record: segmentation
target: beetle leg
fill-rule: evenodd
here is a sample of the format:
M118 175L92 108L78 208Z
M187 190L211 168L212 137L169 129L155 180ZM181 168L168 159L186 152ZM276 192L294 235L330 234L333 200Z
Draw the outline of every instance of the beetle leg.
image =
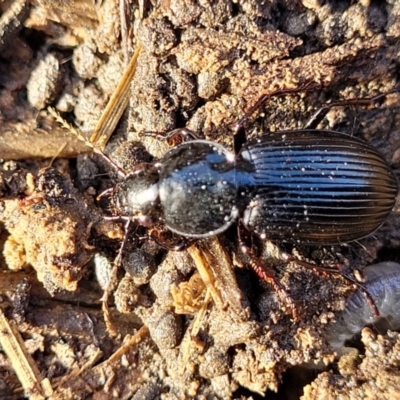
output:
M98 201L103 198L109 196L110 196L114 193L116 189L114 185L114 187L109 188L105 190L97 196L96 200Z
M103 315L105 324L108 332L113 336L117 336L117 332L115 330L111 321L109 309L108 300L115 282L116 282L117 278L117 274L118 270L121 265L122 261L122 256L123 250L126 244L131 225L131 219L127 217L124 227L124 236L116 257L114 260L112 268L110 272L110 277L106 287L101 298Z
M239 222L238 234L239 240L239 245L242 252L249 257L249 263L251 267L259 277L271 285L276 293L278 294L290 309L294 320L299 321L298 306L291 297L287 291L276 278L275 273L272 269L266 265L263 260L256 256L256 255L250 246L245 243L245 240L248 239L248 236L244 230L248 230Z
M378 95L370 98L363 98L346 100L330 103L325 104L321 107L315 112L311 116L304 127L304 129L316 129L317 125L321 122L331 108L337 107L360 106L368 106L374 103L383 99L388 95L394 93L399 92L400 88L396 88L392 90Z
M289 94L295 94L303 91L312 90L316 89L319 85L314 84L312 83L308 83L297 88L281 89L275 91L270 93L266 93L261 96L245 113L243 117L234 125L234 134L236 134L239 130L243 128L244 124L252 115L256 110L260 108L263 104L267 102L273 97L277 97Z
M319 266L298 260L292 257L291 256L291 261L299 265L312 270L316 273L323 273L324 275L329 274L338 274L344 278L349 284L354 285L362 292L373 314L376 318L380 316L379 308L376 305L372 295L365 286L354 278L340 271L340 269Z
M140 136L151 137L153 137L161 141L169 141L174 139L179 136L185 139L193 140L197 140L200 139L198 135L195 132L185 127L183 128L178 128L173 130L169 132L160 132L148 131L142 132L141 131Z
M280 283L276 278L273 270L265 265L263 261L254 255L250 249L243 246L241 246L242 251L250 258L250 265L257 275L262 279L271 285L275 291L279 294L284 301L290 308L293 318L297 321L299 320L299 316L296 304L284 287Z
M194 240L192 239L173 234L169 231L154 228L149 230L149 234L148 237L162 247L167 250L176 251L182 251L186 249L193 244Z
M248 119L252 116L255 111L260 108L263 104L267 102L273 97L277 97L289 94L293 94L298 93L304 91L315 89L320 86L313 83L309 83L301 86L297 88L281 89L275 91L270 93L266 93L261 96L245 113L241 119L234 124L233 129L234 143L233 147L234 147L235 154L238 154L242 146L246 141L246 136L244 130L244 125Z

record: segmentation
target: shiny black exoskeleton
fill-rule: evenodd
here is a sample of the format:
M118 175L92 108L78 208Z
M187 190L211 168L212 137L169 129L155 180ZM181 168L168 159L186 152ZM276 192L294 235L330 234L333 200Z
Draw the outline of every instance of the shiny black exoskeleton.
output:
M144 226L163 224L172 231L187 237L200 238L222 233L239 217L248 229L263 237L282 241L321 244L329 244L353 241L368 235L378 228L385 220L394 205L397 192L397 183L390 168L382 156L371 146L353 137L333 131L308 130L271 133L244 144L236 157L219 144L204 140L196 140L183 143L169 150L159 162L142 166L114 188L114 200L121 217L136 219Z

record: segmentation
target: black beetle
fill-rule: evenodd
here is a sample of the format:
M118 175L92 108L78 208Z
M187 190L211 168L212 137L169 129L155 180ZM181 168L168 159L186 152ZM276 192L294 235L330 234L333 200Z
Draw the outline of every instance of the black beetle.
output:
M340 105L368 104L398 90L369 99L356 99L324 106L311 119L306 129L269 133L251 141L234 140L235 155L218 143L205 140L193 140L184 142L171 149L157 162L139 165L133 172L126 174L117 167L124 180L104 193L110 195L115 211L111 219L126 219L126 232L132 220L137 220L141 225L149 227L162 225L185 238L204 238L224 232L238 218L248 231L258 234L261 238L292 243L319 244L334 244L354 241L372 233L383 223L394 206L398 189L396 179L382 155L371 146L356 138L335 131L307 129L316 125L330 107ZM274 275L239 237L242 251L249 255L251 266L259 276L271 284L284 297L296 316L296 306ZM263 96L236 125L235 139L243 133L243 122L265 101L272 97L307 90L308 85L295 90L285 89ZM350 282L357 284L365 293L375 313L379 314L368 291L352 277L341 275ZM196 137L190 130L183 128L170 132L169 137L179 134ZM115 263L119 264L126 234ZM325 271L339 273L336 269L320 268ZM298 261L300 265L313 268L313 265Z
M313 244L330 244L354 241L370 234L384 222L394 205L397 193L397 182L385 159L371 146L353 137L333 131L309 130L270 133L243 145L236 157L219 144L204 140L195 140L183 143L171 149L157 163L144 165L129 175L112 190L118 217L138 220L144 227L162 224L172 231L186 237L202 238L218 234L226 230L239 217L248 230L268 239Z
M221 233L239 218L246 228L264 238L295 243L320 244L334 244L354 241L370 234L383 223L395 204L397 192L397 182L389 166L381 154L371 146L352 136L333 131L309 129L317 124L331 107L372 103L399 89L368 99L356 99L325 105L312 116L304 130L284 131L266 134L252 141L246 141L243 123L261 105L272 97L308 89L306 85L299 89L284 89L262 96L236 125L234 140L235 156L219 144L205 140L192 140L181 144L168 151L161 160L151 164L141 164L110 191L118 218L138 220L140 224L148 227L161 224L181 236L192 238L203 238ZM196 137L194 133L184 127L169 133L168 138L177 134Z

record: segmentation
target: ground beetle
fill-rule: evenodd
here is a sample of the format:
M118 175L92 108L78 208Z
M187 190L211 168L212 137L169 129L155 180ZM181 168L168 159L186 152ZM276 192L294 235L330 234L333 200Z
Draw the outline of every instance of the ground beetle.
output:
M150 226L161 223L174 232L186 237L203 238L223 232L239 217L247 228L265 238L292 242L329 244L347 242L362 238L377 229L383 222L393 207L397 191L396 181L389 167L383 158L374 148L353 137L331 131L301 130L268 134L244 145L236 157L219 144L204 140L196 140L183 143L169 150L159 162L144 166L128 175L114 190L116 208L121 212L120 216L137 219L143 225Z
M203 238L221 233L239 218L248 229L264 238L295 243L320 244L330 244L354 241L370 234L384 222L394 205L397 193L397 182L390 168L381 154L369 145L354 137L333 131L309 129L268 133L252 141L246 142L236 149L236 156L219 144L205 140L191 140L176 146L168 151L161 160L152 164L141 164L111 191L118 217L137 220L144 226L163 224L172 231L186 237ZM280 90L262 98L256 105L275 95L290 93L295 90ZM184 128L171 132L169 137L178 133L194 136L192 132ZM344 104L365 103L364 99L339 103ZM244 123L241 119L236 128L238 132ZM381 95L367 101L376 101ZM254 107L248 113L253 113Z
M204 238L224 232L234 221L239 220L248 231L257 233L261 238L292 243L319 244L333 244L353 241L369 235L383 223L394 206L397 193L397 182L390 168L381 154L369 145L354 137L333 131L312 129L333 105L369 104L387 95L387 93L370 99L359 99L330 104L322 108L313 116L305 129L300 130L269 133L251 141L234 139L235 156L218 143L205 140L193 140L184 142L172 148L157 162L140 165L107 193L111 196L115 211L114 219L122 218L127 221L126 230L133 219L147 227L163 225L173 232L187 238ZM295 315L295 307L290 297L271 272L256 257L251 257L251 265L260 276L271 284L287 301ZM244 122L260 105L271 97L307 90L307 86L296 90L284 89L262 97L235 126L236 139L240 137ZM196 137L193 132L183 128L170 132L169 137L179 134ZM240 246L248 255L253 256L250 246ZM353 278L345 276L351 282L355 282Z

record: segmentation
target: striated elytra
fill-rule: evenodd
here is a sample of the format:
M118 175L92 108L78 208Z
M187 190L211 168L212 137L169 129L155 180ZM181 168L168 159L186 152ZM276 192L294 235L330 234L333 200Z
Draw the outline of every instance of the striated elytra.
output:
M390 168L381 154L371 146L351 136L332 131L312 130L300 130L271 133L244 144L236 157L219 144L204 140L195 140L183 143L171 149L156 163L142 165L140 169L128 175L113 191L114 200L121 217L136 219L144 226L163 224L172 231L186 237L201 238L221 233L239 218L248 229L264 238L289 242L317 244L328 244L348 242L367 236L378 228L384 222L394 205L397 193L397 182Z

